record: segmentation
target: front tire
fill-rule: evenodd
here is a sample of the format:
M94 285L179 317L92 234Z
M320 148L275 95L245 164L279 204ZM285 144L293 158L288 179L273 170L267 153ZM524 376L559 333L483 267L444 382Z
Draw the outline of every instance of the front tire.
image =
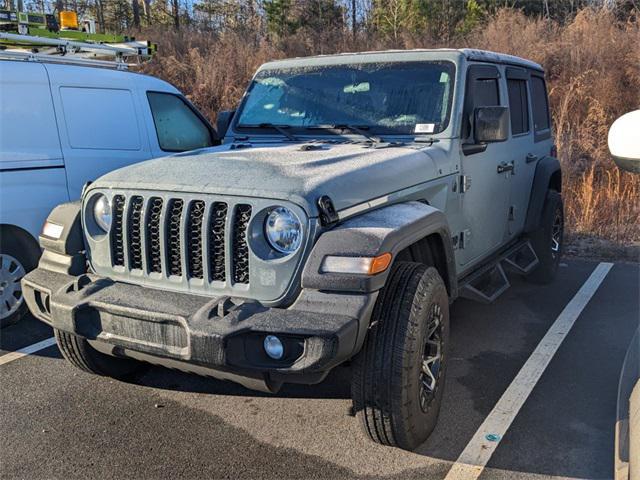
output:
M555 279L559 265L563 249L564 225L564 214L562 197L560 193L554 190L549 190L545 202L542 214L540 228L530 235L531 244L539 260L539 264L535 268L526 278L530 282L538 284L546 284L550 283Z
M140 371L144 368L144 364L135 360L122 358L113 357L102 353L96 350L90 345L86 339L54 328L54 335L58 346L64 358L77 368L86 372L98 375L119 378L127 378Z
M412 450L425 441L435 427L442 399L448 354L449 326L449 298L443 281L435 268L412 262L398 262L394 266L374 308L369 331L362 350L353 361L352 396L355 412L368 436L377 443Z

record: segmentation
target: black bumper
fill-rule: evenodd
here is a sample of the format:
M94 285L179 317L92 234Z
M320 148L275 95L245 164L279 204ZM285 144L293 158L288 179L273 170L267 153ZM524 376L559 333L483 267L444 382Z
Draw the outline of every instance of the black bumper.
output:
M233 300L226 297L211 298L182 293L158 290L114 281L107 278L90 275L72 276L40 268L28 274L22 281L24 295L30 309L36 317L58 329L112 346L111 354L127 356L127 352L138 352L158 360L163 359L200 366L216 371L232 373L241 384L243 379L262 379L268 384L276 385L283 382L314 383L322 380L331 368L353 356L361 347L375 299L376 293L345 295L303 290L297 301L289 308L267 308L252 302ZM281 360L273 360L264 353L263 340L267 334L277 335L283 342L285 353ZM221 378L230 378L228 374L220 374Z

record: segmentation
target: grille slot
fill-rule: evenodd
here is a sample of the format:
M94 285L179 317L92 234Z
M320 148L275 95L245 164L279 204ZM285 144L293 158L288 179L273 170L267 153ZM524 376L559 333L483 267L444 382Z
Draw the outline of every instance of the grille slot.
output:
M125 200L123 195L115 195L113 198L113 214L111 234L111 243L113 264L116 266L124 266L124 254L123 221Z
M234 283L249 284L249 256L246 232L252 209L250 205L242 204L238 204L235 211L233 233L233 279Z
M160 236L161 220L161 216L163 205L163 200L158 197L153 197L149 200L146 227L147 256L147 260L150 272L158 273L162 273L161 242Z
M182 199L172 199L169 203L169 209L167 221L167 247L168 253L167 257L168 263L168 271L170 275L182 276L181 253L181 219L184 203Z
M203 229L203 222L205 206L205 202L197 200L190 203L187 230L188 254L188 259L189 277L202 279L204 270L203 259L202 235Z
M132 196L130 204L128 218L128 228L127 230L128 238L129 268L134 269L143 269L142 244L141 232L142 230L142 220L143 198L140 196Z
M209 265L211 280L216 281L224 282L226 278L225 253L225 235L228 207L226 203L220 202L213 202L211 209L209 224Z

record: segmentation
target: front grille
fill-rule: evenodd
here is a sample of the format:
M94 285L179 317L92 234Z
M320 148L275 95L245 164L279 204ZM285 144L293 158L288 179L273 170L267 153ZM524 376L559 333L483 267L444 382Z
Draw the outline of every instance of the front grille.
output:
M118 194L113 197L113 225L111 231L111 262L113 267L124 267L125 271L142 270L143 274L158 274L165 277L183 277L205 281L248 285L250 281L248 235L247 231L252 212L251 205L242 203L230 205L225 202L200 199L162 198L156 195L145 199L142 195L127 196Z

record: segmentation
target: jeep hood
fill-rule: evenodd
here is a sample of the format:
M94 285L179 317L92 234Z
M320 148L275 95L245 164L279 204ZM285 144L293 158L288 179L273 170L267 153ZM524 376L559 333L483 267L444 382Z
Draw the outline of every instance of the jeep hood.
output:
M304 208L310 217L318 216L316 201L321 195L328 195L333 201L335 208L339 210L439 177L434 157L435 147L429 147L420 149L401 146L374 148L364 144L314 144L314 149L304 150L302 144L280 146L265 146L230 149L229 145L184 153L131 165L105 175L92 184L92 188L107 188L200 193L288 200Z

